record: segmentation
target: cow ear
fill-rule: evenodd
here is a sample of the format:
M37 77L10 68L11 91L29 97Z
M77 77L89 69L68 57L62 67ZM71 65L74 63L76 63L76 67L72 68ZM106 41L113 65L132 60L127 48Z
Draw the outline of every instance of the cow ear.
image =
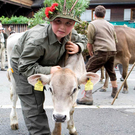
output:
M85 72L87 73L80 77L82 78L79 78L79 83L82 84L86 84L88 77L90 79L94 86L98 81L99 83L100 77L98 74L90 72Z
M51 75L35 74L33 75L31 75L31 76L27 78L28 82L32 85L35 86L35 85L39 79L40 79L43 85L49 84L51 77Z

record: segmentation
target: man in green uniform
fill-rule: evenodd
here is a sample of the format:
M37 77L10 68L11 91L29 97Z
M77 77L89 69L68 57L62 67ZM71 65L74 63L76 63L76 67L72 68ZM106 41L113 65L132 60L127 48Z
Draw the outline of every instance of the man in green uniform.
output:
M77 32L73 29L75 22L79 22L78 18L79 14L73 15L76 11L74 9L79 3L72 0L72 5L74 2L74 6L69 8L65 0L64 2L64 6L60 5L57 3L52 3L51 7L47 7L45 11L46 16L50 24L46 24L38 25L27 31L23 35L18 41L15 45L12 51L11 58L11 66L14 72L13 75L15 79L16 85L16 91L21 101L22 110L25 122L30 135L50 135L50 129L48 124L48 120L44 108L43 110L43 105L45 97L44 95L44 91L40 91L34 90L33 86L28 83L27 79L30 75L39 73L44 74L52 74L61 68L58 63L66 51L71 54L81 53L86 46L87 38L83 36L77 34ZM71 42L69 41L71 33L72 30ZM83 6L87 6L85 5L89 2L85 2ZM46 4L49 6L49 3ZM81 0L78 1L81 2Z

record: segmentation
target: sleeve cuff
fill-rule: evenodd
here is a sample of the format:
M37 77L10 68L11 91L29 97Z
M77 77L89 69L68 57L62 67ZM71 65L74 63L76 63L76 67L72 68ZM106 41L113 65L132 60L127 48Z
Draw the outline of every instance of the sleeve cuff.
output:
M45 67L39 66L37 69L37 73L39 73L46 74L46 75L50 74L51 68L52 67Z

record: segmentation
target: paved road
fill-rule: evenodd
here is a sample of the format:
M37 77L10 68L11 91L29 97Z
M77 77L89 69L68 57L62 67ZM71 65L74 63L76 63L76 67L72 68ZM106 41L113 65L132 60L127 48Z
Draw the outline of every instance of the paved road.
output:
M110 95L111 95L111 86L110 82L108 87L107 92L103 93L99 92L97 89L101 87L104 84L100 82L96 85L95 86L93 91L97 91L93 94L94 101L94 105L90 106L77 106L75 110L74 119L77 130L79 135L135 135L135 103L135 90L133 90L133 89L135 85L135 81L134 77L135 75L135 71L134 69L128 79L129 90L129 94L124 94L120 92L119 97L119 98L115 100L114 105L111 105L111 104L113 100ZM7 79L6 76L6 72L4 71L0 71L0 135L27 135L28 133L25 126L22 116L20 105L20 103L18 100L17 107L17 111L19 118L19 130L13 131L10 128L10 123L9 116L11 109L10 94L10 84ZM46 91L46 99L45 106L47 113L51 130L53 129L54 122L52 120L52 103L49 91ZM66 124L62 124L62 135L68 135L68 131L66 128ZM120 87L122 83L123 82L119 81L120 75L118 70L116 70L116 72L118 80L118 87ZM81 90L78 96L78 97L82 97L81 92L85 86L81 85ZM130 71L131 66L131 64L129 69ZM97 73L100 74L100 72Z

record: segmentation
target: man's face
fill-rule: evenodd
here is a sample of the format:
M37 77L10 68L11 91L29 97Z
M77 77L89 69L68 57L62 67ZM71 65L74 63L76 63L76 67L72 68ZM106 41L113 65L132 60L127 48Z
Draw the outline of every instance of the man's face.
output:
M51 22L53 32L54 32L60 42L61 38L62 38L68 35L71 31L74 26L75 23L76 22L70 19L58 18L55 19L55 20Z

